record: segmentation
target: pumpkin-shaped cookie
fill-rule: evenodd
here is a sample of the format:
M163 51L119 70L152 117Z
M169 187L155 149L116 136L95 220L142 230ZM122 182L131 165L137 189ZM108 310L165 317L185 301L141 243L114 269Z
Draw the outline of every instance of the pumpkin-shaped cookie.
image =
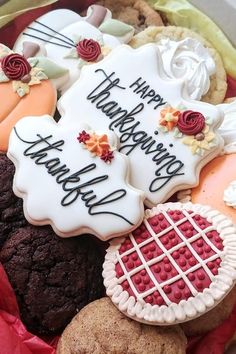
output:
M24 46L25 51L23 55L15 53L4 45L0 43L0 98L1 102L0 117L0 151L7 151L9 135L13 127L21 118L30 114L37 116L44 114L53 114L55 110L57 94L56 88L50 80L51 79L66 75L67 70L55 64L47 58L41 57L28 57L29 54L33 55L38 46L34 44L29 43Z

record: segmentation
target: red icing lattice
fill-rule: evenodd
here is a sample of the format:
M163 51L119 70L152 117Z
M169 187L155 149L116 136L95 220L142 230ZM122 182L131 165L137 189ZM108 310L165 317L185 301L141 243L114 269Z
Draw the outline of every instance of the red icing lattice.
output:
M160 213L146 220L140 227L135 230L131 236L127 237L120 247L118 253L118 261L115 268L117 277L124 290L128 291L129 295L139 299L142 298L145 302L155 305L171 304L171 302L178 303L183 299L187 300L190 296L195 296L200 292L209 287L215 275L217 275L221 262L220 254L223 248L223 244L219 234L208 220L200 215L190 211L172 210Z

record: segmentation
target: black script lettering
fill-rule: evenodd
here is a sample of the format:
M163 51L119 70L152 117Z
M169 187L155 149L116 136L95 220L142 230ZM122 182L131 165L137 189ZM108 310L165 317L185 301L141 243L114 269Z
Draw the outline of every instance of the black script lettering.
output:
M107 118L111 121L108 125L109 129L117 131L121 145L119 151L129 156L138 146L144 154L149 156L157 167L153 181L150 183L149 190L154 192L160 189L165 185L173 178L177 176L184 175L181 171L185 165L174 155L171 155L164 146L163 143L157 141L155 137L140 129L141 122L137 118L144 108L144 104L141 102L129 112L121 107L115 100L109 100L111 95L111 91L114 87L124 90L125 88L120 85L120 79L115 77L115 73L113 71L109 76L104 70L98 69L96 73L102 73L105 77L97 87L88 94L87 99L93 104L95 104L96 108L102 111ZM135 89L133 90L137 94L142 92L141 97L143 99L148 99L148 103L152 102L156 103L155 108L165 104L162 97L158 94L140 77L128 87ZM178 167L173 168L174 164Z
M85 182L81 181L81 176L86 176L90 171L95 171L97 167L95 163L93 163L82 168L74 173L70 174L70 169L65 164L61 164L59 157L48 159L48 153L53 150L60 152L64 151L60 148L64 145L64 140L59 140L51 143L50 140L54 137L51 135L44 137L37 133L37 139L33 141L29 141L22 139L14 127L14 132L19 140L29 146L24 150L23 155L33 160L36 165L40 166L40 165L44 166L50 175L56 177L56 182L61 185L64 192L67 192L61 201L61 205L65 207L75 202L80 196L88 210L88 214L93 215L106 214L115 216L122 219L131 225L134 225L122 215L108 210L98 210L103 205L112 203L124 197L127 193L125 189L118 189L106 195L99 200L93 189L96 185L104 181L108 180L109 176L108 175L104 175L91 178ZM89 191L85 189L90 188Z
M164 105L168 103L157 93L156 92L154 89L150 89L150 85L145 85L146 83L147 82L143 80L142 77L139 77L138 79L129 86L129 88L131 88L135 87L133 91L135 93L139 95L141 93L140 98L144 99L149 98L150 98L147 102L148 104L153 103L151 102L157 103L154 107L155 110L159 107Z

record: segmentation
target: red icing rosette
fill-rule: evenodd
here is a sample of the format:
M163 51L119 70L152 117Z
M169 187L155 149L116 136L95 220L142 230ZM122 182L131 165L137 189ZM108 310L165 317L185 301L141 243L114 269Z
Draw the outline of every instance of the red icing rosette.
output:
M31 67L27 60L22 56L22 55L14 53L6 56L2 59L1 64L1 68L6 76L11 80L19 80L30 73L31 69Z
M101 54L101 48L99 43L98 42L91 39L84 39L79 42L76 47L77 51L78 54L81 59L89 62L93 62L97 60Z
M204 129L205 123L205 118L200 112L196 112L191 110L187 110L185 111L180 113L178 119L177 126L180 132L187 135L195 135L199 133Z
M113 302L124 314L133 319L145 323L159 325L166 325L184 322L199 316L215 306L233 286L236 279L236 229L229 219L210 207L197 204L166 203L159 205L151 210L146 210L144 221L138 228L125 238L113 240L107 252L103 268L104 283L107 289L107 295L111 297Z

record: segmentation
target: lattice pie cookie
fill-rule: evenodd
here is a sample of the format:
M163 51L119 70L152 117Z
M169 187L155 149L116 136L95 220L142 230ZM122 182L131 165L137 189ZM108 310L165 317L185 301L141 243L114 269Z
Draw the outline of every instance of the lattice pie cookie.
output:
M164 325L182 322L195 318L212 308L219 303L232 287L236 278L236 230L231 221L217 211L207 206L189 203L184 204L178 203L167 203L146 211L144 222L134 231L125 238L113 240L108 248L103 270L104 282L107 289L107 294L118 308L129 317L141 322L158 325Z

